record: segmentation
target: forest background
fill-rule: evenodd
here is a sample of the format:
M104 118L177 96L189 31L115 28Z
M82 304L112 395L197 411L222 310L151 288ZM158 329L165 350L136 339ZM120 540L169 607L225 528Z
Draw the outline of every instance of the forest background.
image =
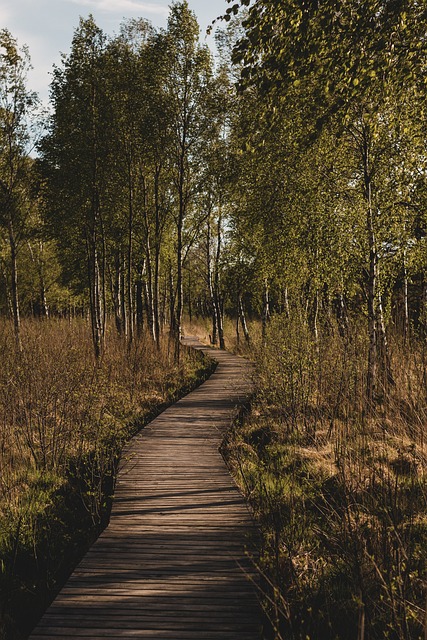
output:
M263 600L274 638L426 638L426 383L427 263L426 240L426 7L415 0L240 1L228 7L217 35L218 61L200 41L197 22L186 1L173 3L166 29L155 29L144 19L125 21L118 36L107 37L91 17L79 21L69 53L53 73L49 118L40 113L37 97L26 88L29 54L5 28L0 33L0 298L3 366L0 376L1 447L0 520L2 615L6 637L22 637L13 613L23 598L48 598L63 570L56 561L65 538L73 546L63 510L82 504L95 529L103 524L120 444L152 409L199 377L204 366L179 347L184 324L219 346L237 349L254 359L256 391L249 416L229 436L223 451L256 512L263 537L259 569L264 577Z

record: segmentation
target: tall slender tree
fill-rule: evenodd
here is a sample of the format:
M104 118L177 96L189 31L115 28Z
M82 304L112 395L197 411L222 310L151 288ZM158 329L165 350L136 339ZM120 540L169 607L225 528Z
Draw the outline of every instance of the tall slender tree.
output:
M20 246L25 240L25 225L30 210L29 201L29 191L31 164L30 154L32 142L30 132L32 118L34 123L38 102L36 95L26 88L27 73L30 67L30 59L27 47L19 49L17 41L6 28L0 32L0 224L6 232L8 238L10 274L10 296L13 318L16 346L21 349L20 310L19 301L18 254Z
M347 210L345 198L355 197L363 223L363 235L358 238L364 249L365 289L368 325L367 399L371 407L392 379L386 339L381 265L385 245L393 240L385 232L383 210L388 205L382 177L384 159L400 143L398 109L389 106L397 100L404 104L409 98L424 109L425 97L420 90L420 80L425 77L425 15L419 3L411 0L381 2L374 0L365 3L328 1L320 3L292 1L278 3L268 0L256 0L251 6L244 23L245 33L234 48L234 59L242 65L241 82L243 87L256 87L264 101L271 123L283 121L283 115L297 112L301 115L300 126L294 130L294 139L299 140L298 158L306 156L308 147L331 136L335 145L345 149L349 174L347 185L342 191L341 210ZM250 3L243 0L228 9L226 20ZM318 314L319 286L314 287L315 319ZM297 181L304 186L303 176Z
M104 344L106 313L106 246L104 208L106 158L110 142L111 110L105 92L105 37L92 18L82 19L74 35L70 55L64 58L62 67L55 69L51 92L51 97L54 109L49 134L41 147L48 168L51 188L51 226L67 257L70 250L86 262L86 283L89 294L92 332L95 356L99 358L102 354Z
M186 220L194 203L195 190L199 168L198 155L203 144L203 139L209 128L209 115L206 111L207 102L212 74L212 59L207 47L202 47L199 43L199 27L194 14L189 8L188 1L172 4L167 29L168 55L168 91L172 100L171 127L173 134L174 185L176 197L175 213L176 231L176 282L175 287L176 299L171 320L171 331L175 338L177 353L179 353L179 342L182 332L184 236Z

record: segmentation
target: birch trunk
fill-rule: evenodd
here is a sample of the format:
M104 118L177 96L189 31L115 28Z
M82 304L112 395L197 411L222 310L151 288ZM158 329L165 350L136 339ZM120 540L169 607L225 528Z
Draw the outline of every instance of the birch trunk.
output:
M214 279L214 306L216 317L217 330L218 330L219 345L221 349L225 349L223 322L223 308L220 291L220 263L222 240L222 222L221 207L218 214L217 229L217 242L215 258Z
M101 317L102 317L100 305L100 290L99 273L98 256L96 246L96 238L93 233L91 237L87 239L87 252L88 272L90 296L90 315L93 343L95 356L98 361L102 353L102 340Z
M368 408L372 408L377 392L378 360L378 340L377 329L378 325L377 310L377 281L378 259L374 226L374 219L372 201L372 187L370 169L369 146L366 130L363 133L363 150L362 154L364 178L364 193L366 204L366 227L369 255L369 260L367 284L367 301L369 342L368 353L367 385L366 392L367 396Z
M270 309L269 294L269 290L268 279L266 278L264 279L263 296L263 300L262 323L262 339L264 346L266 343L266 339L267 325L270 319Z
M409 312L408 289L408 274L407 269L406 248L403 253L403 332L405 344L409 339Z
M127 272L126 293L127 303L127 331L126 331L129 344L130 346L133 341L134 313L133 312L133 288L132 284L133 262L133 222L134 218L133 195L133 184L131 167L129 165L128 172L128 198L128 241L127 264L128 269Z
M206 252L207 279L210 302L212 321L212 334L210 337L211 344L215 345L218 343L217 322L217 314L215 308L215 302L212 267L211 254L211 224L210 213L207 219L207 229Z
M143 295L144 297L143 288L143 274L144 272L143 265L140 264L138 267L138 273L136 285L136 326L138 335L142 334L144 323L144 315L143 310L144 306Z
M243 331L245 338L246 341L249 346L250 343L250 335L248 329L242 301L241 296L239 293L238 302L238 317L240 320Z
M10 218L8 223L9 239L11 258L11 296L15 342L17 351L22 351L21 329L20 310L19 305L18 282L17 249L16 234L15 233L12 218Z
M121 265L120 252L116 251L114 257L114 272L112 272L111 268L108 269L109 273L111 298L113 303L115 322L115 324L118 335L122 335L124 331L121 302L122 293L121 288Z
M37 315L41 318L49 318L49 309L46 294L46 288L44 268L43 251L44 245L42 239L39 242L39 255L35 254L30 241L27 242L31 258L37 272L39 284L39 297L37 307Z
M162 226L160 206L159 183L161 167L157 167L155 172L154 187L155 211L155 240L154 275L154 288L153 292L154 296L153 301L154 325L154 333L157 346L160 350L160 334L161 330L160 315L160 251L162 236Z

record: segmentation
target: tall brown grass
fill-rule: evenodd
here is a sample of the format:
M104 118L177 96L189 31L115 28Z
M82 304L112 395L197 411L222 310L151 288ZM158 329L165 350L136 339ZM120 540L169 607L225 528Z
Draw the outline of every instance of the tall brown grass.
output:
M324 325L318 341L314 341L308 325L299 314L294 318L276 317L270 325L266 344L254 341L255 381L256 393L249 417L232 432L227 443L227 454L235 474L253 506L262 532L260 569L265 578L264 601L275 639L406 640L426 637L427 491L427 454L425 430L427 421L426 346L420 339L406 344L397 335L391 338L391 358L395 384L384 389L374 412L367 412L365 403L367 346L365 327L355 321L344 336L331 321Z
M117 462L123 443L160 407L197 383L206 366L198 355L185 351L177 367L165 340L159 351L148 336L140 336L129 348L112 328L107 337L105 354L100 363L94 360L89 326L82 320L67 321L53 319L48 321L25 320L22 329L23 352L17 353L9 322L0 320L0 638L23 638L62 578L83 549L105 524ZM26 620L21 619L24 605L27 611Z

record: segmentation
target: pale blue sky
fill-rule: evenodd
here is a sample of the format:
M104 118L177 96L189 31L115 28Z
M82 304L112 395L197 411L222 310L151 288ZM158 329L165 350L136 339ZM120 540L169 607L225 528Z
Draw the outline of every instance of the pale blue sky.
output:
M68 53L74 29L78 26L79 16L87 17L92 12L98 25L107 33L111 35L118 32L120 23L126 18L141 17L148 19L156 26L165 26L171 0L0 0L0 28L8 28L20 45L27 44L29 48L32 62L34 68L29 77L29 88L38 92L43 101L47 100L52 65L60 63L60 52ZM190 7L196 13L202 30L201 39L204 40L206 28L214 18L222 14L229 5L226 0L189 0ZM212 36L205 41L212 45Z

